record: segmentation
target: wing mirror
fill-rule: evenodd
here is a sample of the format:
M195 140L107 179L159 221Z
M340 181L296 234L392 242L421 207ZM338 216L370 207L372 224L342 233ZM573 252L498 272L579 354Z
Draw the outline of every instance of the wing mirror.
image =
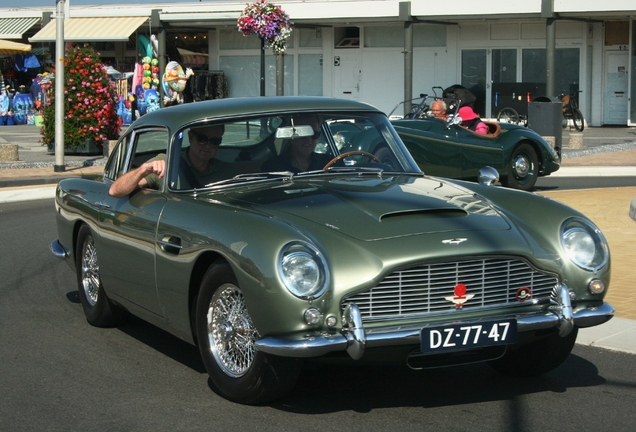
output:
M491 186L499 181L499 175L496 169L490 166L483 166L479 171L478 176L478 180L479 184L487 186Z

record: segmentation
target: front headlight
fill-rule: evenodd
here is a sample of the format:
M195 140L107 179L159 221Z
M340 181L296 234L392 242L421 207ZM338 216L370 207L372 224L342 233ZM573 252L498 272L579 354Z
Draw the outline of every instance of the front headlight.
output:
M292 242L284 247L279 256L279 273L286 288L294 295L303 299L310 299L320 296L326 288L328 283L328 273L326 263L321 253L314 247L308 243L300 242Z
M564 222L561 228L561 243L567 255L572 262L583 269L596 272L600 269L607 263L609 256L609 249L606 241L600 230L588 220L581 218L576 217L568 219Z

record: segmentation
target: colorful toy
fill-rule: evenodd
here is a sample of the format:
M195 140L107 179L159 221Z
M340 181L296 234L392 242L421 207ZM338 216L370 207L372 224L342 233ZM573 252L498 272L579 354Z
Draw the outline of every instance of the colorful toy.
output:
M185 72L180 64L175 61L171 61L166 65L165 72L162 79L163 83L164 97L164 105L169 106L167 105L182 104L183 102L183 97L182 93L186 86L188 79L195 73L188 67Z

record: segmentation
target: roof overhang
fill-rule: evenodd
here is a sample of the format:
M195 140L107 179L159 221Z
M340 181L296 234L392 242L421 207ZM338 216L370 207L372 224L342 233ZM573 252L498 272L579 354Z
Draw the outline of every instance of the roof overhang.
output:
M132 33L149 20L149 16L118 16L116 17L82 17L66 19L64 23L64 41L73 42L123 41L128 41ZM29 39L30 42L56 42L57 20L52 20L39 32Z
M35 25L41 21L41 17L13 17L9 18L0 18L0 39L22 39L23 35Z

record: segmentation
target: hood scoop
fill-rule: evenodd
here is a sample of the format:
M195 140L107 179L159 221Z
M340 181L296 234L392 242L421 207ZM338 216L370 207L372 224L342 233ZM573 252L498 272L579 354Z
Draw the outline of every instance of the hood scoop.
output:
M414 217L424 221L428 218L444 218L465 217L469 215L465 210L458 208L435 208L433 209L419 209L395 211L386 213L380 216L379 221L382 222L390 220L388 219Z

